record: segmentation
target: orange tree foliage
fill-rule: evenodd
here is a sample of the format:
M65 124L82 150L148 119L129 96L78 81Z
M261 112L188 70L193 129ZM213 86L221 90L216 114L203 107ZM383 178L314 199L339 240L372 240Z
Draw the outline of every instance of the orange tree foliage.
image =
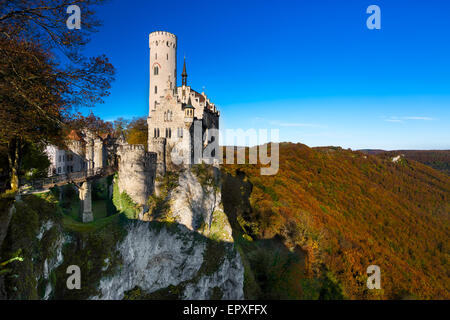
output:
M140 118L136 118L131 121L130 122L127 127L126 131L126 135L127 141L130 144L141 144L143 145L147 148L148 131L147 126L147 120L144 116Z
M253 188L249 199L251 207L250 213L240 216L244 230L255 239L282 238L287 247L299 247L307 253L309 276L313 278L325 273L329 274L331 281L342 284L344 297L364 299L390 299L414 297L420 298L450 299L448 270L449 240L450 177L416 161L403 159L395 163L389 158L384 158L332 147L310 148L302 144L282 143L280 147L280 168L278 174L271 176L260 176L260 165L223 165L223 172L235 176L239 172L243 172ZM366 270L369 265L378 265L381 269L381 290L368 290L366 286L367 277ZM297 286L303 282L300 275L298 279L290 279L292 286Z

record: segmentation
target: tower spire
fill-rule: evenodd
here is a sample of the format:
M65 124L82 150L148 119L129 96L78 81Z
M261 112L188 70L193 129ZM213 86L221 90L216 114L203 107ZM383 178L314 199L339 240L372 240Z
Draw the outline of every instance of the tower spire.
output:
M186 60L184 55L184 62L182 74L182 84L183 86L187 86L187 79L186 64Z

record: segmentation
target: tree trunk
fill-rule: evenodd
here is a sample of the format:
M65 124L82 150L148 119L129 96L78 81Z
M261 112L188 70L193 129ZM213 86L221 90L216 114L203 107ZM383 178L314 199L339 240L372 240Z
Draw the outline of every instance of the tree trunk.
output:
M20 150L20 138L14 138L10 143L10 147L8 151L8 160L10 168L10 182L11 190L13 191L17 191L19 187L19 172L20 164L19 160Z

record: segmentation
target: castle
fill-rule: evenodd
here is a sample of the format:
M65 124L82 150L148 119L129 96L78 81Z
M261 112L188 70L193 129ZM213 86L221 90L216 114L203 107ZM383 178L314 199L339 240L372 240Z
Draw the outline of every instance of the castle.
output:
M174 165L182 163L186 165L199 162L201 155L196 155L194 151L196 143L200 145L202 151L209 143L218 142L216 135L209 134L211 129L219 130L219 119L220 113L214 104L209 100L204 92L200 93L192 89L187 83L186 61L184 60L182 75L182 85L177 87L177 38L174 34L163 31L154 31L149 36L150 60L149 114L147 119L148 127L148 151L157 153L157 174L164 174L167 169L171 169Z
M50 162L50 165L48 169L48 176L52 176L94 170L103 168L109 165L112 159L108 159L108 155L113 154L111 148L114 141L109 134L98 135L90 131L86 130L79 132L72 130L67 137L68 146L68 150L61 149L53 145L48 145L45 150Z
M72 131L68 137L68 150L61 150L54 146L48 146L47 151L52 164L48 176L66 174L74 172L94 170L108 166L118 168L118 187L120 192L126 192L138 205L145 205L149 196L154 192L158 192L157 176L163 176L168 171L177 170L205 160L213 160L216 156L215 149L218 144L218 134L220 113L214 104L209 100L204 92L200 93L192 89L187 83L186 60L182 72L182 85L177 87L177 38L174 34L163 31L156 31L149 34L150 62L150 71L149 112L147 120L148 128L148 143L146 151L143 145L129 145L123 136L113 138L109 136L102 137L85 130L81 132ZM205 149L209 146L213 146L212 151L208 155Z

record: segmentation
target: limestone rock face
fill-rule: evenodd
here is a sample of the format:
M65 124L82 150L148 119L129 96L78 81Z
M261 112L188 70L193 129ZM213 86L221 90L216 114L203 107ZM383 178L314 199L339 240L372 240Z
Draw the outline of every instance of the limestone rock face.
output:
M209 222L215 209L219 207L220 201L220 194L217 195L209 186L205 191L200 183L190 170L186 170L181 172L178 183L179 185L170 193L172 217L178 222L184 225L191 230L196 230L199 228L202 221Z
M183 293L183 299L196 300L212 299L211 295L214 288L219 288L222 294L221 300L239 300L244 299L243 287L244 277L244 270L239 253L235 250L235 255L230 259L225 259L217 271L211 275L204 275L195 283L189 283L187 284Z
M99 288L101 294L91 299L122 299L125 292L137 286L148 293L171 286L178 286L182 292L182 299L208 299L214 287L218 287L222 291L224 299L243 299L243 278L244 272L239 255L233 248L233 244L228 244L229 253L217 270L209 275L201 275L201 267L205 260L204 254L207 243L199 234L191 231L181 224L168 228L164 227L156 228L154 223L136 220L131 222L127 227L127 235L123 241L118 244L118 249L122 256L122 265L120 269L114 276L102 279Z
M210 299L219 295L223 299L244 299L243 289L244 271L240 256L234 246L231 227L221 205L219 170L213 170L213 175L199 177L192 171L187 169L179 172L178 183L167 195L169 207L167 216L171 223L134 220L126 226L127 236L117 247L122 257L122 264L120 269L114 276L102 279L100 285L101 294L91 298L96 299L123 299L126 291L139 287L146 294L151 294L158 290L176 287L179 299Z
M212 183L201 183L191 170L185 170L180 173L177 187L169 194L170 200L172 218L179 223L185 225L189 230L200 231L207 236L219 230L221 234L215 234L221 239L229 242L233 241L231 227L225 214L221 202L221 193L218 184L216 189ZM215 176L211 177L212 179L219 180L217 176L219 172L215 170Z

